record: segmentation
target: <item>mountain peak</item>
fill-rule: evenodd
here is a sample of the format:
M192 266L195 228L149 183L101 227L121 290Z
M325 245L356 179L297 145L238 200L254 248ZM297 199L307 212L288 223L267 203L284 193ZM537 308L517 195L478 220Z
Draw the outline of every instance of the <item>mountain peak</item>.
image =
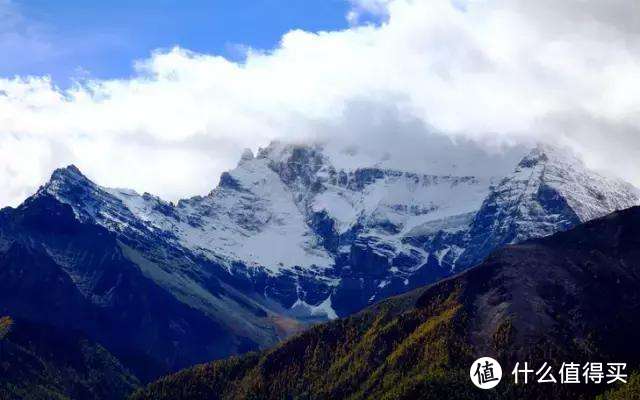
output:
M571 150L547 145L538 145L521 160L513 173L503 179L491 192L476 215L470 231L470 242L467 247L466 254L461 255L461 263L469 265L479 262L493 250L509 243L521 242L530 238L547 236L579 224L640 203L640 192L632 185L621 180L604 176L588 168L582 160Z
M523 168L530 168L536 165L547 162L549 158L541 147L538 146L530 152L519 162L518 167Z
M518 164L518 168L531 168L537 165L544 165L550 163L550 162L555 164L560 163L567 164L571 164L583 166L583 160L571 150L567 148L554 146L546 144L538 144L527 154L522 159Z
M255 156L252 150L248 148L245 148L242 153L240 160L240 164L244 163L245 162L253 160Z
M324 147L318 143L305 143L285 142L277 140L273 140L267 147L259 149L257 158L262 158L270 160L272 162L279 163L292 161L300 161L300 158L304 158L303 155L314 155L322 153Z
M94 184L73 164L71 164L66 167L54 170L48 183L43 187L49 194L58 194L62 191L65 191L78 186L90 186Z
M77 180L81 179L88 180L85 175L81 172L79 168L73 164L66 166L66 167L55 169L51 176L50 181L53 181L63 179L73 179Z
M75 165L71 164L66 167L54 170L49 181L39 189L33 198L38 198L42 196L50 196L54 198L59 202L71 205L76 215L86 219L96 214L99 202L104 195L101 188L84 175Z

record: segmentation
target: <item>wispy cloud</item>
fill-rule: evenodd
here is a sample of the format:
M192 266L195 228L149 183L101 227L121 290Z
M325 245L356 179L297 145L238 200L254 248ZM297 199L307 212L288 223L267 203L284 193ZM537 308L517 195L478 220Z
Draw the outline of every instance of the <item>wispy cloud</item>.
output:
M2 63L0 63L0 72L4 75L11 74L12 71L22 70L22 66L49 59L58 51L47 38L46 28L39 24L28 21L24 18L16 4L9 0L0 0L0 54L2 54Z
M351 5L351 9L347 15L347 19L351 24L356 25L363 22L364 18L366 22L366 17L372 17L384 19L388 18L388 6L391 0L348 0Z

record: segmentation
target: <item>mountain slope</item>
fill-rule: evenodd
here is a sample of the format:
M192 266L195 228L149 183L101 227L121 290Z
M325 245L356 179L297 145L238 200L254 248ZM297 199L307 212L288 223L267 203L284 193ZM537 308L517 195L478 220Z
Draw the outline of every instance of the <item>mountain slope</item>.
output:
M20 320L13 323L13 328L6 338L0 338L0 398L8 400L63 399L86 399L90 398L113 399L122 399L139 386L139 381L118 362L116 358L102 347L91 342L77 332L57 329L50 326L34 324Z
M603 176L594 171L588 170L581 161L569 152L546 146L539 146L522 159L512 174L501 181L491 192L476 215L469 229L468 243L455 269L460 270L480 262L492 251L506 244L520 242L530 238L546 236L582 223L634 205L638 205L638 190L628 183Z
M275 143L259 153L258 158L269 159L269 165L287 185L313 230L322 239L321 243L333 257L338 284L330 290L332 304L339 315L348 315L377 300L438 279L449 274L451 269L445 260L448 252L453 256L466 227L488 193L489 179L482 177L426 174L382 168L377 166L365 166L351 170L337 169L321 146L295 146ZM412 234L419 228L423 233L425 225L430 227L436 239L429 239L416 243Z
M195 367L162 379L134 395L134 399L229 399L331 398L372 399L566 398L571 399L589 398L609 388L605 385L513 385L508 378L493 391L478 391L469 381L468 370L473 360L483 355L498 359L508 375L516 362L526 360L539 364L546 361L558 368L562 362L627 362L631 371L640 367L640 348L634 344L638 342L640 301L640 208L634 207L579 226L569 231L507 247L494 253L481 265L450 279L377 304L349 318L317 326L268 351Z
M193 307L158 284L157 276L171 275L173 284L178 286L189 282L178 278L192 271L181 271L179 267L190 266L187 262L172 262L179 256L170 253L171 248L162 248L164 260L158 260L152 251L131 247L100 226L79 221L69 206L42 192L16 209L5 209L0 216L0 311L5 315L62 328L79 330L108 349L143 380L213 357L217 358L254 349L277 340L276 328L265 315L240 298L233 304L234 289L228 289L213 277L197 277L207 288L205 294L227 304L215 315L213 307L208 314ZM231 326L230 321L244 318L249 328L268 338L261 344L249 336L241 323ZM233 316L227 317L229 310L237 310ZM265 326L263 333L258 330Z

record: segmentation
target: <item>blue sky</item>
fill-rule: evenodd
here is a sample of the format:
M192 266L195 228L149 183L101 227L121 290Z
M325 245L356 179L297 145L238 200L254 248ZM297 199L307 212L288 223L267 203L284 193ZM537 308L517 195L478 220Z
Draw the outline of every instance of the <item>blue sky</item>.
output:
M10 2L0 0L0 18L3 6L10 9L12 17L0 22L0 34L13 35L0 42L0 48L6 56L4 62L0 62L0 76L7 77L18 75L51 75L57 85L66 86L72 77L114 78L130 76L134 60L147 58L153 50L179 46L197 52L222 55L233 60L240 56L239 45L245 45L261 49L274 48L284 33L295 28L310 31L343 29L349 27L345 17L351 5L345 0L137 0L111 0L106 2L78 0L14 0ZM7 44L18 32L20 40L13 39Z

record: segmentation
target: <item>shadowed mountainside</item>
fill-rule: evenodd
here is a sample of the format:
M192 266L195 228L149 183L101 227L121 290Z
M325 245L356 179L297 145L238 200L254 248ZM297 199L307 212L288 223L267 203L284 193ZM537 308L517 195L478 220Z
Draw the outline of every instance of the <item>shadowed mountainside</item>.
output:
M5 209L0 212L0 314L69 331L74 330L81 332L89 339L104 346L140 379L144 381L195 363L256 349L257 345L245 336L222 326L221 322L178 300L144 274L132 258L136 253L103 228L78 221L69 206L58 202L49 196L43 195L32 198L16 209ZM218 281L211 277L209 289L218 291L220 297L229 293L215 285ZM217 315L230 314L233 308L223 309ZM179 259L179 255L168 254L166 258ZM248 306L243 311L248 314L253 312ZM180 266L177 262L171 265L177 270Z
M4 338L0 331L0 398L4 400L51 400L100 398L113 400L122 399L140 384L138 380L120 364L120 362L103 347L91 342L78 332L63 330L49 326L35 324L22 320L17 320Z

